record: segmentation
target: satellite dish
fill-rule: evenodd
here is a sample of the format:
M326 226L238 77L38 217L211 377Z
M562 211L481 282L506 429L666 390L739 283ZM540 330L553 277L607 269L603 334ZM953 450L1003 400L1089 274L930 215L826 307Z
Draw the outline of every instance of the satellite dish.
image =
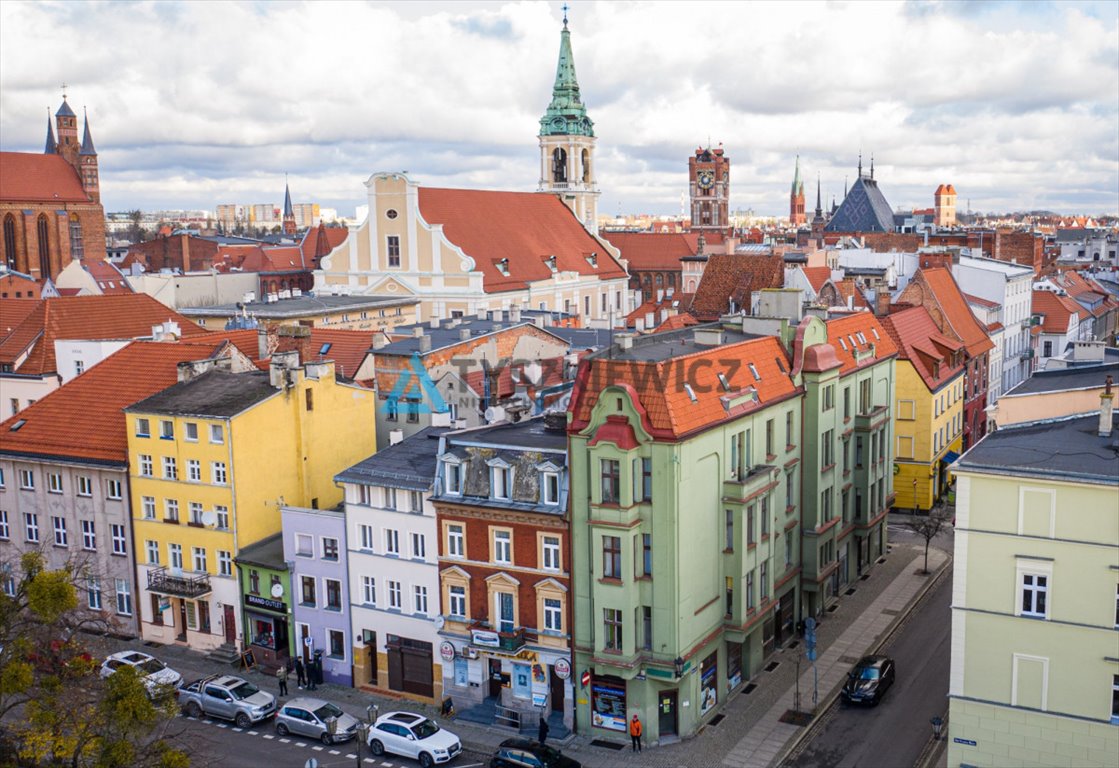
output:
M442 630L446 621L442 615L437 615L433 620L434 625L437 630Z
M211 529L215 528L217 523L217 516L215 512L211 511L204 511L201 516L201 521L204 526Z
M271 593L272 597L278 599L282 597L284 593L284 589L282 583L277 582L271 586Z

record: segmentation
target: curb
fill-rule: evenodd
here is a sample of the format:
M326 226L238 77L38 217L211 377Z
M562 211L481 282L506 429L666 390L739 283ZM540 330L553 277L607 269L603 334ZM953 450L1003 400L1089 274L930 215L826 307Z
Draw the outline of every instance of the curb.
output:
M941 581L954 559L953 555L948 554L947 558L937 571L916 594L905 612L897 615L877 642L865 651L864 655L877 653L891 638L898 628L909 616L929 591ZM779 754L768 766L779 766L795 751L801 746L814 731L823 714L828 712L840 694L842 687L842 681L823 699L811 721Z
M943 715L944 724L941 738L938 740L934 739L930 739L915 763L913 768L933 768L944 754L947 748L948 732L947 728L948 722L948 711L946 710Z

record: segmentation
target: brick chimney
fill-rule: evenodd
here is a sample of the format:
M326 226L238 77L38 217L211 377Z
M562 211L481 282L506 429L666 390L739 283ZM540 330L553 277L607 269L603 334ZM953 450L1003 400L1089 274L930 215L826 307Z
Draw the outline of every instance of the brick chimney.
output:
M874 311L875 315L882 317L889 314L890 298L889 288L885 286L877 286L875 296L875 306Z

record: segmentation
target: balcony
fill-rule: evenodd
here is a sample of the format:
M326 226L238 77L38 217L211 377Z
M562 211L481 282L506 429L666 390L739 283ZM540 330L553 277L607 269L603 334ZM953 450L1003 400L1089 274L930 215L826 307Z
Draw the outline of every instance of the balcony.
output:
M878 405L866 412L858 413L855 418L855 430L864 432L876 430L888 421L889 409L884 405Z
M155 593L187 598L197 598L211 592L209 575L204 573L192 575L188 575L181 573L171 573L165 565L148 572L148 590Z
M1031 359L1034 355L1034 351L1032 348L1022 349L1018 356L1024 360Z

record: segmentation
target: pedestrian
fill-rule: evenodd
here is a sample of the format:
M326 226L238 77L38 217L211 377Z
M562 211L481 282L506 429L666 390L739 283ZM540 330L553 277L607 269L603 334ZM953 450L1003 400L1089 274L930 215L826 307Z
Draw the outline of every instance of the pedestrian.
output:
M538 735L538 740L541 745L544 745L548 736L549 731L549 727L542 713L539 718Z
M313 659L307 663L306 675L307 677L307 686L308 690L317 690L317 683L320 678L321 672L321 660Z
M632 751L641 751L641 746L642 724L637 714L634 714L629 726L629 732L631 737L632 747Z
M295 667L297 679L297 687L301 691L306 683L306 677L304 665L301 658L297 657L295 663Z
M287 685L288 677L288 670L285 662L277 669L276 675L278 680L279 690L279 694L282 698L288 695L288 689Z

